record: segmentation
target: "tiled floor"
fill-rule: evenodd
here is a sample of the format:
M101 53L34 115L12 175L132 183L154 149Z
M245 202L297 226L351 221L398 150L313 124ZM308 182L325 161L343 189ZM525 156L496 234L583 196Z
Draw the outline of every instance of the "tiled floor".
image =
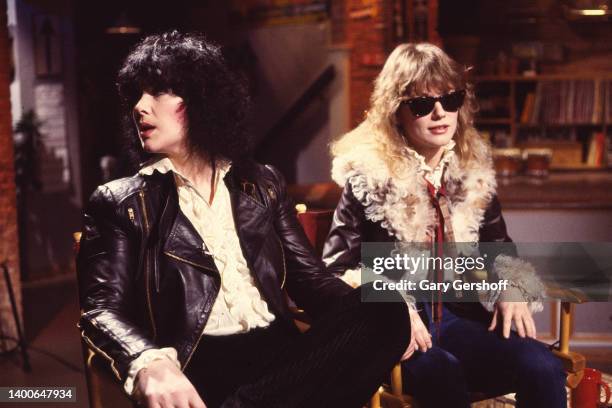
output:
M53 408L88 408L86 384L84 375L79 334L75 326L79 313L75 282L69 279L65 279L45 285L35 285L24 290L24 307L26 315L26 329L30 335L30 357L32 368L32 373L24 373L20 365L19 355L4 356L0 357L0 386L63 386L76 387L77 403L53 404ZM587 356L588 366L612 373L612 349L590 349L580 350ZM65 365L49 356L49 353L64 361ZM19 404L20 408L30 408L23 404ZM0 405L4 407L10 404Z

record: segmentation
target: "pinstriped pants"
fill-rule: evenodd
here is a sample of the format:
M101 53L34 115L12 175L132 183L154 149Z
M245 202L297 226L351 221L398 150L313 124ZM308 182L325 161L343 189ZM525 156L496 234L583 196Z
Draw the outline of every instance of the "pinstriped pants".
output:
M247 333L227 336L204 336L186 373L209 408L216 407L284 407L362 407L381 383L386 380L393 365L398 361L409 343L410 331L408 311L403 302L381 303L362 302L359 288L345 295L329 312L316 321L306 333L299 334L279 323L273 323L269 328L252 330Z

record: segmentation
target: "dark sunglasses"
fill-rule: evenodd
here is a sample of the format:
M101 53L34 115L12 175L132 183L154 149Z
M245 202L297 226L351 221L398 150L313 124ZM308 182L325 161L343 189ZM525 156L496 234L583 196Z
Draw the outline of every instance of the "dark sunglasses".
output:
M432 112L437 101L439 101L446 112L456 112L463 104L465 97L465 90L457 90L437 97L423 96L402 101L402 104L407 104L414 116L419 117L425 116Z

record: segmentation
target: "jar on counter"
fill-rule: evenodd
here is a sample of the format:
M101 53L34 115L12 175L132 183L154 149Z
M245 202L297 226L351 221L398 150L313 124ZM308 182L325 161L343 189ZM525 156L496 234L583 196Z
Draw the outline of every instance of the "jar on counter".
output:
M493 156L495 169L497 174L504 177L516 176L521 170L522 164L522 157L521 150L517 148L497 148L493 150Z
M546 177L549 173L550 164L552 157L552 149L548 148L528 148L523 150L523 155L526 165L526 174L530 176L539 177Z

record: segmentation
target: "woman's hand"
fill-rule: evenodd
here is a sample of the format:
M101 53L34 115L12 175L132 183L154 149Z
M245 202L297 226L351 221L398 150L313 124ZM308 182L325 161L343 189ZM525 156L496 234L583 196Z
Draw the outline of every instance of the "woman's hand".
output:
M536 327L530 311L527 302L509 302L500 301L496 305L489 331L493 331L497 325L498 314L501 314L503 321L503 336L509 339L511 327L513 322L520 337L524 338L525 337L536 338Z
M420 315L416 310L410 309L409 312L411 323L411 341L406 351L400 361L408 360L417 348L422 352L425 352L432 347L431 335L421 319Z
M152 362L138 372L136 379L136 388L133 394L141 405L151 408L206 408L205 404L192 384L176 365L168 359L160 359Z

